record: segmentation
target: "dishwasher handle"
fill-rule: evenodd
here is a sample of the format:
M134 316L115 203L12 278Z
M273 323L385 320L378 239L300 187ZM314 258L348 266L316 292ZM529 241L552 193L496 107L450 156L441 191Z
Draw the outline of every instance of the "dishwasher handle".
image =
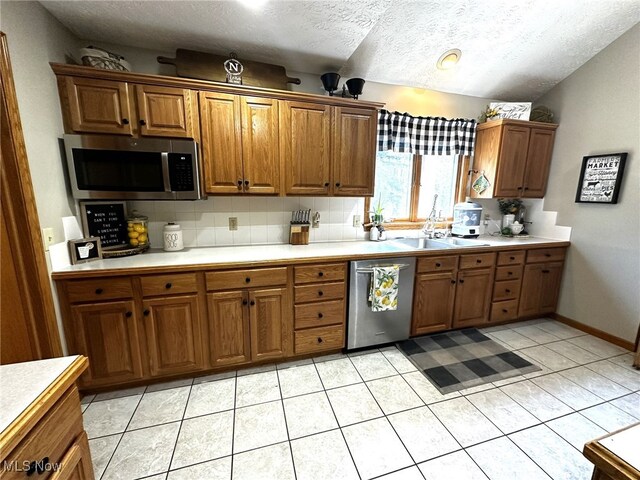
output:
M370 268L358 268L356 269L356 273L372 273L373 271L373 267L368 267ZM406 264L398 264L399 269L402 270L410 267L412 265ZM394 265L380 265L380 267L387 267L392 266Z

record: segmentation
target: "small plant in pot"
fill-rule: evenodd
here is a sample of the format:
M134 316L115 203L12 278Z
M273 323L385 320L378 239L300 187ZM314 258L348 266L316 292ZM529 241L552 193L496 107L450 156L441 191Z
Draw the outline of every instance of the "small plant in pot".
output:
M371 222L375 225L380 225L382 224L384 220L383 213L384 208L381 205L381 199L379 199L377 205L374 209L369 212L371 215Z
M501 234L504 235L511 235L514 233L511 228L511 224L513 224L516 215L523 204L522 200L518 199L499 198L498 201L499 210L503 216L503 220ZM516 232L520 234L520 231Z

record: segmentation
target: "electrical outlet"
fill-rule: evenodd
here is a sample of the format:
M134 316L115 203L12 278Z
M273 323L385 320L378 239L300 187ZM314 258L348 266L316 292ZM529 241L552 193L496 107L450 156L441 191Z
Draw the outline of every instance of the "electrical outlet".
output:
M49 251L49 246L54 243L55 238L54 236L54 232L53 228L49 227L42 229L42 234L45 250L45 251Z
M230 231L234 231L238 230L238 221L237 217L229 217L229 229Z
M491 218L490 214L486 213L484 215L484 219L483 224L484 226L488 226L491 219Z
M361 215L354 215L353 218L353 227L357 227L356 228L363 226L362 225Z

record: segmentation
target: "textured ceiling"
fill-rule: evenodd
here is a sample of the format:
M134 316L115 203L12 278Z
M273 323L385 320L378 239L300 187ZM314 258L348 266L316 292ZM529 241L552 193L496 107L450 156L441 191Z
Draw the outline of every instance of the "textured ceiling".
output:
M187 48L220 53L236 51L241 58L285 65L288 70L318 74L337 69L345 77L359 76L371 81L419 87L455 93L508 100L534 100L570 74L640 20L640 0L433 0L411 1L404 0L298 1L271 0L256 9L236 0L216 1L41 1L45 7L80 38L164 51ZM441 71L434 66L440 55L452 47L463 51L460 63L453 70Z

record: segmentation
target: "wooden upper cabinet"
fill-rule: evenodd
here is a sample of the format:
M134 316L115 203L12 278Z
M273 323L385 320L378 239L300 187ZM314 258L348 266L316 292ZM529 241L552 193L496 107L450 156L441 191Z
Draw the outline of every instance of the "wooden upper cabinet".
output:
M194 102L196 102L195 93L187 89L147 85L136 85L139 122L139 131L141 136L180 137L189 138L194 138Z
M280 105L280 142L281 154L284 171L285 191L286 195L327 195L331 189L331 107L327 105L299 102L283 101Z
M71 306L71 311L73 335L73 341L70 347L70 352L87 356L90 360L89 368L81 378L83 383L93 386L111 384L139 379L143 378L143 373L140 349L140 342L134 302L129 300Z
M66 127L75 132L84 133L105 133L129 135L133 134L128 84L122 82L85 78L63 77L60 83L61 93L63 100L63 109L66 114L65 119ZM66 96L66 106L64 101Z
M248 292L243 290L235 290L237 291L207 293L208 302L210 339L210 354L212 367L245 363L251 361L250 346L248 296Z
M333 180L333 194L341 196L373 196L374 186L377 126L377 111L370 109L335 107L334 111Z
M269 98L251 97L241 96L242 154L244 176L243 180L245 193L272 194L279 193L280 176L278 100Z
M288 306L287 288L272 288L274 289L253 290L249 291L249 304L251 339L251 353L253 361L272 358L281 358L287 356L291 349L292 337L290 322L291 316Z
M152 376L159 376L196 371L204 367L202 340L203 336L197 295L183 295L171 297L148 299L143 302L145 327L150 364L150 372Z
M500 150L500 158L496 180L495 195L499 197L518 197L522 195L523 191L523 183L525 168L527 160L527 150L529 142L530 128L508 125L503 129L502 140Z
M545 195L551 160L555 136L555 130L532 128L529 140L527 163L524 180L524 197L541 198Z
M483 172L491 184L482 194L471 190L470 194L472 198L517 197L542 198L545 194L557 125L545 123L503 119L484 123L478 126L474 159L473 164L474 180Z
M205 187L206 192L212 194L227 194L243 192L243 172L241 134L241 117L240 96L214 92L200 92L200 109L202 145Z

